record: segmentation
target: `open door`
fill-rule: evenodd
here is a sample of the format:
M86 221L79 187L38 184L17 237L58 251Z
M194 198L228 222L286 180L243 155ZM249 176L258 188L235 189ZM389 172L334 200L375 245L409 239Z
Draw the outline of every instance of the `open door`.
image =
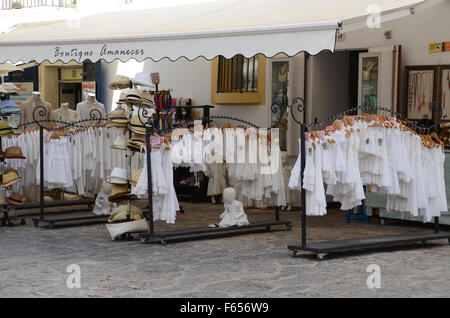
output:
M398 113L399 107L399 77L401 73L401 45L390 46L369 48L368 53L360 53L359 58L359 92L358 97L359 105L370 107L376 107L374 106L389 108Z

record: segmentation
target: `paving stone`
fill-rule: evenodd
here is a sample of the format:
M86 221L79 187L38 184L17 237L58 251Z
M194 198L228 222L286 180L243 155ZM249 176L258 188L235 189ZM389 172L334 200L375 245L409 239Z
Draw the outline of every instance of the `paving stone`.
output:
M413 244L400 248L389 248L330 256L324 261L318 263L314 257L302 256L295 258L289 256L287 245L300 242L300 220L298 212L281 213L282 220L291 220L294 226L291 232L281 231L171 243L166 246L158 244L142 244L136 236L134 241L112 241L104 224L52 229L34 228L29 219L26 227L0 228L0 297L198 297L377 297L450 297L450 272L448 266L450 259L450 248L446 240L424 245ZM365 224L357 221L347 224L343 212L331 212L325 217L307 217L309 241L332 240L389 234L432 231L424 228L391 225ZM158 231L198 227L203 227L216 222L223 209L221 205L182 203L186 213L178 216L176 225L169 225L158 222L156 226ZM368 277L367 266L377 264L381 269L382 289L370 290L365 283ZM65 271L70 263L81 266L81 289L69 289L65 283L70 274ZM273 220L273 211L249 210L248 215L251 222Z

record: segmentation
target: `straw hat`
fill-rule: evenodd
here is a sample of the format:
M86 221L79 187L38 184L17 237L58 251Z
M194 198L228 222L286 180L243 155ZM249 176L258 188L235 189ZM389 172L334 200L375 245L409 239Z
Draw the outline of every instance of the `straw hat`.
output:
M122 205L117 208L109 218L107 222L112 223L122 222L127 220L127 217L128 205ZM131 204L130 209L130 220L139 220L144 219L144 216L141 210L137 207Z
M14 193L7 199L7 200L9 204L17 206L22 206L24 205L24 201L23 197L18 194Z
M146 219L140 219L142 220L135 221L131 221L127 222L110 224L106 224L106 226L113 240L125 233L147 233L149 230L148 224Z
M133 134L130 140L127 140L126 146L131 150L134 151L138 151L140 152L145 150L146 141L145 140L145 135L144 135L133 133Z
M80 195L71 194L67 193L64 193L63 196L63 200L66 201L82 200L84 198Z
M145 144L139 143L140 142L136 142L129 140L127 140L127 148L132 151L135 152L145 152Z
M115 79L110 83L109 88L112 90L121 90L130 87L130 80L128 77L121 75L117 75Z
M147 92L142 92L141 95L142 105L150 108L155 109L156 107L154 100L154 98L152 94Z
M110 121L115 123L122 124L126 124L130 121L129 120L127 116L126 111L124 108L117 108L111 112L109 116Z
M127 150L127 142L126 138L118 136L111 147L111 148L119 150Z
M0 137L7 137L13 135L13 130L10 125L6 122L0 122Z
M4 174L2 180L2 184L1 184L3 187L7 187L18 182L21 182L22 180L19 176L17 171L13 169L7 169Z
M146 131L146 129L144 125L141 123L145 123L146 121L145 117L136 115L134 116L133 116L128 124L128 128L133 132L137 134L145 135Z
M0 206L4 206L8 205L8 203L6 199L3 195L0 195Z
M128 199L131 199L131 195L128 191L128 185L126 184L112 184L111 191L111 193L108 199L110 202L115 203L121 202Z
M135 189L143 171L142 167L141 169L134 170L131 175L130 180L131 188L131 192L134 192Z
M142 100L141 97L141 92L137 89L131 89L127 91L125 101L129 103L136 104L140 104Z
M8 159L26 159L23 154L22 151L21 147L10 147L5 150L4 157Z
M122 168L117 167L115 168L114 168L111 174L107 179L107 182L112 184L127 185L128 183L128 174L126 169L122 169Z

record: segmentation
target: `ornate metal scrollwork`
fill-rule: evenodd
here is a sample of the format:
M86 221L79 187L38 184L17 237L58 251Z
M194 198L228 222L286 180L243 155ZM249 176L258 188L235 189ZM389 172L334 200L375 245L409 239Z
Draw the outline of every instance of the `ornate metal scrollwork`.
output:
M43 125L41 125L41 123L48 122L48 120L42 120L39 118L47 118L48 116L48 109L43 106L36 106L34 110L33 111L33 123L41 127L43 127Z
M149 106L140 105L138 109L138 118L142 125L145 126L149 123L149 118L150 120L153 116L153 114L151 112L152 108L147 107ZM145 119L145 121L142 120Z
M210 116L209 119L221 119L230 120L242 123L255 128L259 129L260 127L257 125L249 121L240 119L235 117L229 116L216 115L214 116Z
M101 122L103 118L102 117L102 112L101 114L100 110L96 109L92 109L89 114L89 118L91 118L88 120L94 121L98 121L99 123ZM98 116L95 115L98 114Z
M298 97L293 99L292 104L290 107L291 113L291 115L294 121L299 124L302 124L302 121L296 118L296 116L294 110L296 109L298 113L303 113L304 111L304 99L300 97Z

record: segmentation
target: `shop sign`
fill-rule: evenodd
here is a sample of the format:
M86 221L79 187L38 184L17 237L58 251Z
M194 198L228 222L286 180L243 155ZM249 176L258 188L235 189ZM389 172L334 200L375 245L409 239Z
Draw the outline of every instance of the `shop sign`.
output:
M450 41L446 42L444 42L443 49L443 51L448 52L450 52Z
M435 53L450 52L450 41L446 41L448 42L440 42L430 43L429 46L429 53Z
M31 97L34 89L34 83L32 82L11 82L20 89L20 91L19 96L10 96L10 100L14 101L16 104L20 106L20 105Z
M435 43L430 43L429 46L429 53L441 53L442 51L442 42L437 42Z
M154 73L151 73L151 77L152 83L156 85L159 84L160 84L160 73L158 72Z
M82 85L82 96L83 100L87 100L85 99L87 98L89 93L97 94L96 93L96 83L95 81L91 81L89 82L83 82Z

